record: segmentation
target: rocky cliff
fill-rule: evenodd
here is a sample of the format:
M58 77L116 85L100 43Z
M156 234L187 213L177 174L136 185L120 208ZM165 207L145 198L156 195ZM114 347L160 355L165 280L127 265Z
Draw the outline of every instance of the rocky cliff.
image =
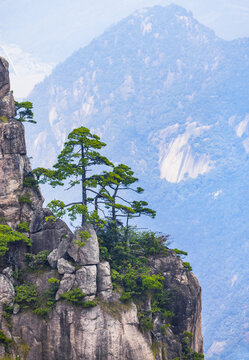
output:
M54 360L70 359L75 360L140 360L199 359L203 350L201 327L201 290L198 282L192 273L188 271L174 251L167 249L167 254L151 256L148 261L153 275L163 275L163 290L171 295L170 309L167 322L159 311L151 311L151 296L125 304L120 301L120 289L113 290L110 265L107 261L100 261L98 239L92 226L87 224L73 234L64 222L54 218L49 210L42 208L43 198L32 174L26 151L23 125L14 119L15 109L13 98L10 91L7 62L0 57L0 225L0 243L1 247L0 266L0 355L1 359ZM142 328L138 310L142 307L146 312L151 324L150 328ZM82 231L86 231L89 235L83 247L79 245Z

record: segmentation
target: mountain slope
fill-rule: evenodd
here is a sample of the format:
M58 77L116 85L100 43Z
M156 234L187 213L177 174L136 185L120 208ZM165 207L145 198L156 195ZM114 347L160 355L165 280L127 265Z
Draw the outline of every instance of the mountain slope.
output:
M57 67L49 77L35 88L29 99L34 102L37 126L28 128L28 143L35 166L52 164L69 131L73 128L83 124L98 133L107 144L106 153L112 161L124 162L133 168L146 191L145 196L149 201L151 207L158 210L157 219L152 223L147 221L140 224L172 234L176 246L189 251L191 263L203 287L204 317L204 339L208 359L248 359L248 336L249 332L247 299L248 277L247 263L249 248L247 219L249 208L248 194L249 112L248 108L249 50L249 39L244 39L228 42L216 37L214 32L198 23L189 12L175 5L167 7L154 7L139 11L109 29L101 36L74 54L66 61ZM46 195L52 199L54 192Z

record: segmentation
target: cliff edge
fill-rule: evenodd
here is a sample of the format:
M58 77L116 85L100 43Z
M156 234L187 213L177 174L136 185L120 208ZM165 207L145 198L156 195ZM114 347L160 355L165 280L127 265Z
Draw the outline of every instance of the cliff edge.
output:
M77 360L147 360L202 359L203 345L201 326L201 289L197 279L184 265L174 250L168 249L163 253L150 256L148 260L152 275L162 276L161 285L167 304L163 312L152 308L151 293L144 294L135 301L120 302L121 290L113 286L110 263L100 259L98 238L91 224L86 224L74 234L62 220L55 219L50 211L42 208L43 198L34 177L26 151L23 124L15 120L15 106L9 83L8 63L0 57L0 330L0 358L36 360L60 360L64 359ZM78 245L83 231L90 235L83 246Z

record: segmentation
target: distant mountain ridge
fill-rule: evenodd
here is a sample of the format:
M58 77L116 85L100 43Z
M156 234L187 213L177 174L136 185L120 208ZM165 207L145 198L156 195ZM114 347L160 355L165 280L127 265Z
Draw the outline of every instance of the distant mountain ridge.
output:
M157 6L139 11L110 28L103 34L55 68L51 75L35 88L30 97L34 104L37 126L27 128L28 147L35 166L52 164L69 131L73 128L83 124L98 133L107 144L106 152L112 161L121 161L131 166L139 178L152 208L158 210L157 219L150 226L171 234L177 246L189 251L190 260L203 288L204 343L206 347L206 358L232 360L237 359L244 360L248 358L249 329L248 320L249 311L247 298L248 278L249 233L247 221L249 209L248 188L249 118L248 99L249 61L249 39L240 39L229 42L216 37L213 31L198 23L188 11L176 5L165 7Z

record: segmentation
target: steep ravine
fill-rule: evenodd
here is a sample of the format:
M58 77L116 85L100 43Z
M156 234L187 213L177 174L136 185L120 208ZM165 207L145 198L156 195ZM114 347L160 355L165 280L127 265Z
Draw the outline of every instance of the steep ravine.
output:
M0 57L0 224L5 227L9 226L16 231L20 223L29 224L29 229L25 233L32 241L31 247L20 241L10 244L5 254L0 260L0 359L55 360L129 360L161 360L184 359L182 350L187 336L192 350L198 353L203 353L203 344L201 328L201 289L198 281L192 273L186 269L174 251L167 249L167 255L156 255L149 258L152 274L164 276L163 287L174 294L171 307L174 316L165 327L160 313L152 314L153 330L142 331L139 322L137 305L133 303L124 304L119 300L120 294L113 289L109 262L99 260L99 245L95 231L89 223L84 228L91 236L87 240L85 246L79 247L73 240L79 236L79 231L73 234L63 221L50 219L51 211L42 208L43 199L38 186L31 186L32 182L23 180L32 177L30 164L26 152L23 124L13 119L15 115L14 99L10 90L7 62ZM83 304L73 304L62 299L61 295L74 289L79 289L86 295ZM34 313L31 306L33 297L38 295L41 302L46 298L47 304L53 304L46 313L40 309ZM33 256L31 266L27 267L26 252L41 256L39 261L43 261L47 265L37 269L34 260L39 258ZM29 291L30 306L22 300L22 296L26 296ZM151 305L148 297L146 305L149 312ZM25 291L21 293L21 284Z

